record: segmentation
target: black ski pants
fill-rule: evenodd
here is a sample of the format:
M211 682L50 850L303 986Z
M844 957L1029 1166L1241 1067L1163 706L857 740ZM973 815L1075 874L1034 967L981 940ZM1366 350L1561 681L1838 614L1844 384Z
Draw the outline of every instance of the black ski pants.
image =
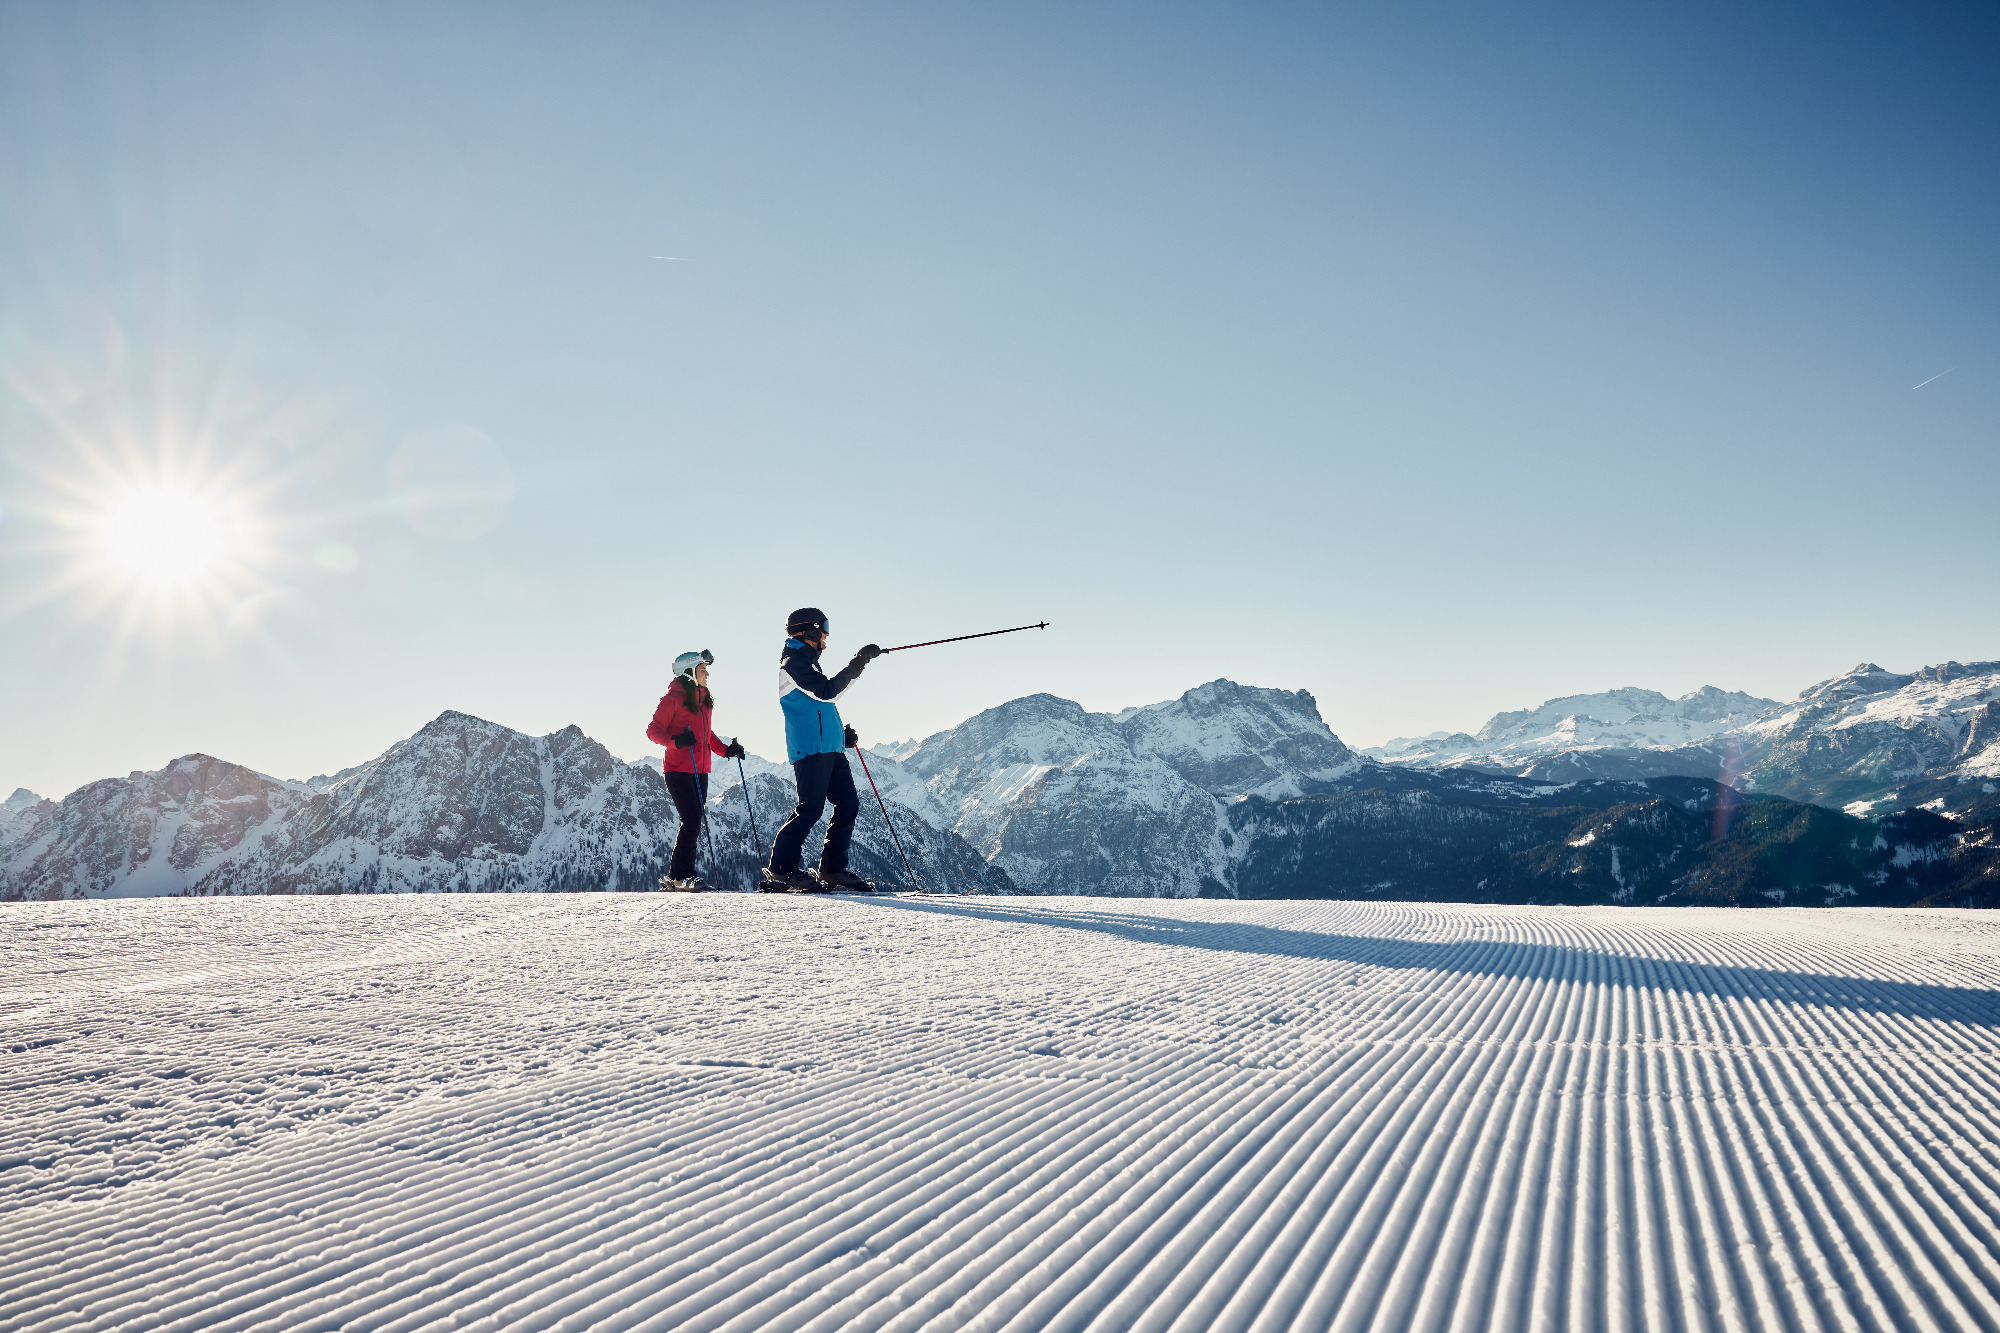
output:
M775 838L768 867L775 872L796 873L800 868L804 840L821 816L829 799L834 812L827 828L818 868L828 873L846 870L853 829L861 805L845 753L811 754L793 765L798 793L798 804Z
M687 879L694 875L705 795L707 774L666 772L665 783L679 816L679 828L668 872L672 879Z

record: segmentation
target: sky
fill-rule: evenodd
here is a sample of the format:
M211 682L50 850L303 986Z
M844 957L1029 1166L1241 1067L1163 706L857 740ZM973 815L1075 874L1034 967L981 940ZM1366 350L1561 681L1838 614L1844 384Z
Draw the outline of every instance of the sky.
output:
M1496 711L1628 684L1679 695L1708 683L1781 699L1867 659L1893 669L2000 657L2000 249L2000 16L1984 5L301 5L0 3L0 786L54 795L199 751L297 779L362 763L450 708L540 735L573 723L627 759L652 753L642 732L679 651L713 650L718 730L780 753L775 667L786 613L810 603L833 618L829 655L1043 620L1045 630L882 658L841 703L867 743L927 735L1011 698L1043 691L1111 712L1220 678L1306 691L1350 744L1478 725Z

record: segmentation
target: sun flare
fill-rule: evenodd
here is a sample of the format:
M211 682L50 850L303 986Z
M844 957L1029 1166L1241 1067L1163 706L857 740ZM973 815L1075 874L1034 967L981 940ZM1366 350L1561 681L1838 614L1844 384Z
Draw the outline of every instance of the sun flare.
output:
M113 571L157 587L182 587L212 577L224 563L241 554L244 541L242 521L220 504L188 492L164 488L134 492L110 506L95 524L103 558Z
M122 606L127 631L193 629L205 624L225 624L265 582L260 546L261 527L235 488L162 479L135 482L107 489L96 505L76 513L73 523L79 559L71 574L88 607Z

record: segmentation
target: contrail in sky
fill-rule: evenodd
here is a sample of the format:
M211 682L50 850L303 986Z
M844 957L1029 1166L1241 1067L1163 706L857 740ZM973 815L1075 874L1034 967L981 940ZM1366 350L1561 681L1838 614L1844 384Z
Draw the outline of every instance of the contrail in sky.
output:
M670 260L680 262L694 262L693 260L683 257L655 255L650 258L657 260Z
M1958 367L1954 366L1916 385L1912 386L1912 391L1919 389L1950 373Z

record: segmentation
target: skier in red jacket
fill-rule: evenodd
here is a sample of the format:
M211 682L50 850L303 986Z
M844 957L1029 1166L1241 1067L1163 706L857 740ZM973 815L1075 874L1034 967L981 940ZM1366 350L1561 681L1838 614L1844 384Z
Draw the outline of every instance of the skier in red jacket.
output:
M647 732L648 739L666 748L663 769L665 783L679 815L680 825L667 876L659 887L672 891L708 891L713 887L695 876L696 853L712 757L739 758L746 752L738 739L726 743L714 733L712 722L714 700L706 682L713 653L704 650L682 654L674 660L674 679L667 694L661 698Z

